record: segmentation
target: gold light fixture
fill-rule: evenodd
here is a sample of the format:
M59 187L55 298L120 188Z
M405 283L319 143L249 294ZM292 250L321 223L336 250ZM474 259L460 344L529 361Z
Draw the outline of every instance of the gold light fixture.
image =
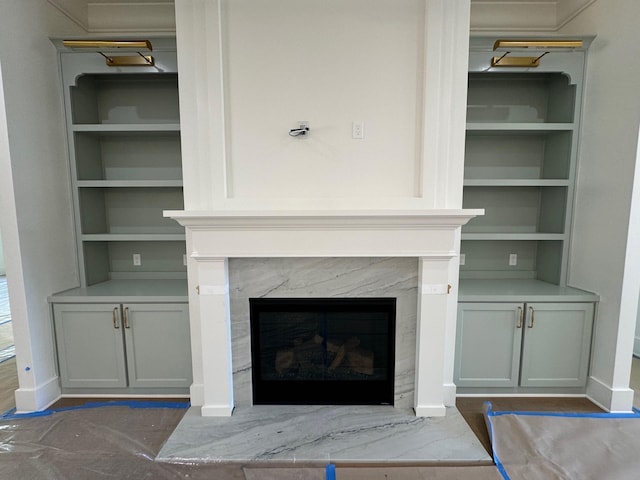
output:
M553 50L582 48L583 44L583 40L569 40L539 39L535 40L515 39L499 39L494 44L493 51L506 51L501 57L493 56L491 63L491 67L509 67L532 68L538 67L542 58ZM535 49L543 51L539 56L508 56L512 53L512 49Z
M155 62L154 57L150 55L143 55L139 50L145 50L152 51L152 45L150 41L146 40L64 40L63 45L68 48L87 49L96 49L97 53L103 56L107 65L111 67L142 66L154 66ZM101 50L117 50L119 49L127 49L136 50L137 55L110 55L106 54Z

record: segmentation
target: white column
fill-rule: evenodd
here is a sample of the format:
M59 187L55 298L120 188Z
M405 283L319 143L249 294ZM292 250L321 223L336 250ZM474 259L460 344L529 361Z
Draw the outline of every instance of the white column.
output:
M462 188L466 119L466 104L468 69L470 14L470 0L425 0L425 47L423 117L423 163L421 183L421 192L426 204L436 208L460 208L462 204Z
M419 257L418 304L416 338L416 371L414 401L414 408L417 416L445 416L446 412L444 400L444 370L446 326L449 316L454 313L449 311L448 290L451 256L431 258Z
M200 321L200 337L202 353L203 397L202 416L231 416L234 407L232 373L232 363L228 263L228 258L199 258L194 254L197 263Z
M203 210L216 207L227 198L224 111L223 60L222 46L221 7L219 0L177 0L175 3L180 105L181 141L183 163L184 203L186 209Z

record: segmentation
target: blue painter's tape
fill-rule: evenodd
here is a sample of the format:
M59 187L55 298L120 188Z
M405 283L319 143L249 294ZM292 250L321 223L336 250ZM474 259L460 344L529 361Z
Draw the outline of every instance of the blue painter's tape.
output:
M91 402L81 405L21 414L15 414L15 408L8 411L0 417L0 420L10 420L26 418L31 418L47 416L60 412L108 407L128 407L134 409L150 409L154 408L185 409L190 408L190 402L184 402L142 401L130 400L128 401L96 402Z
M623 419L627 418L632 419L640 418L640 411L634 408L633 412L625 413L584 413L562 412L541 412L519 411L496 411L498 412L491 411L487 412L487 416L496 416L511 415L528 416L551 417L578 418L590 418L613 419Z
M328 464L326 467L326 480L336 480L336 466L333 464Z

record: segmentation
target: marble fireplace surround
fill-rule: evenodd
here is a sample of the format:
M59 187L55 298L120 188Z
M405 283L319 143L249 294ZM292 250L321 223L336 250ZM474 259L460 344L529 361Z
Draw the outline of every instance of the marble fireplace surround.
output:
M190 319L194 378L190 393L192 405L201 407L201 416L231 416L236 405L250 406L250 359L247 314L243 312L245 300L253 296L395 296L402 297L398 309L403 319L397 324L395 398L397 408L412 406L417 416L445 416L446 406L455 403L455 386L452 382L458 275L458 257L461 226L483 210L447 209L443 210L360 211L166 211L165 216L173 218L186 228L188 258ZM325 271L321 287L300 273L312 266ZM371 288L361 283L364 278L350 273L359 270L364 273ZM339 280L350 277L353 285L350 289ZM250 279L271 278L261 285ZM400 275L395 280L387 277L394 271ZM333 265L334 271L327 276L327 269Z

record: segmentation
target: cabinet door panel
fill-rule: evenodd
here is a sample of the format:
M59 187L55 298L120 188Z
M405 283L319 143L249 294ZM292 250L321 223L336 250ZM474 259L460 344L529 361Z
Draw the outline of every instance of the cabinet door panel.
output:
M522 359L521 385L535 387L580 387L586 384L594 308L592 303L532 303L526 305L526 325L524 336Z
M117 388L126 386L126 373L120 308L119 304L55 304L54 309L54 321L62 387L71 388Z
M188 309L186 304L161 304L155 305L129 304L123 306L126 318L125 332L129 381L130 387L188 387L191 383L191 356Z
M515 303L459 303L458 310L456 345L456 357L454 369L454 382L460 387L510 387L517 386L522 334L521 319L523 304Z

